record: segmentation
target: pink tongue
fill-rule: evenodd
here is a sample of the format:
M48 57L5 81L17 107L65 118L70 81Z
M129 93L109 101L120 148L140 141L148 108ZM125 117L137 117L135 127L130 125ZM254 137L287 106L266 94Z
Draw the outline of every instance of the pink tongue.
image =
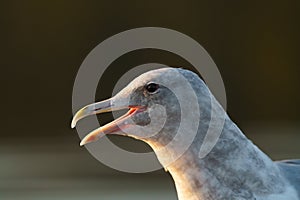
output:
M88 143L96 141L102 137L106 134L113 134L113 133L121 130L121 128L125 128L126 126L125 122L127 118L131 116L136 110L137 112L137 108L131 108L126 114L115 120L103 126L96 129L91 132L86 136L83 138L80 144L80 146L82 146Z

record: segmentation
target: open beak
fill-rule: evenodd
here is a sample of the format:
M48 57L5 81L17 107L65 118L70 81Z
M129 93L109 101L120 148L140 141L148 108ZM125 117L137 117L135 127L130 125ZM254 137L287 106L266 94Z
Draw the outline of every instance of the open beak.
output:
M110 99L106 100L92 104L86 106L81 109L75 114L71 123L71 128L74 128L79 120L86 117L90 115L108 112L125 109L129 109L129 111L125 114L117 119L101 127L94 130L84 137L80 144L80 146L84 145L88 143L93 142L97 140L106 134L114 134L131 125L134 124L131 118L134 115L145 110L145 107L141 106L131 105L127 105L124 103L120 102L120 100L117 104L113 97Z

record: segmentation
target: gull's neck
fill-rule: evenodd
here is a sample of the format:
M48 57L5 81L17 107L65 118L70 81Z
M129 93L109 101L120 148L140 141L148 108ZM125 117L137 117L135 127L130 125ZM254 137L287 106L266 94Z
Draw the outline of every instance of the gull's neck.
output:
M205 157L200 159L198 155L203 139L196 136L195 140L188 150L178 159L169 165L164 167L168 170L173 177L179 198L179 200L203 200L236 199L240 200L245 199L259 199L258 196L267 196L274 193L281 193L284 189L283 179L280 174L279 170L272 160L256 147L251 141L247 139L236 125L227 117L226 118L223 131L217 143L210 153ZM164 160L173 157L173 152L170 148L169 154L158 155L158 160ZM159 146L150 144L155 150Z

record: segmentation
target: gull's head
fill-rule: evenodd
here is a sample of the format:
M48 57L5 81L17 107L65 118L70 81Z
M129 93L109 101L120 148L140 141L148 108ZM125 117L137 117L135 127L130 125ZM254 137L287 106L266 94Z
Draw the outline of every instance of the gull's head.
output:
M111 122L91 132L81 141L80 146L97 140L104 135L109 134L125 135L146 141L154 138L157 140L169 138L173 137L180 122L182 111L182 107L185 107L192 112L194 108L191 102L190 96L188 93L190 89L192 91L193 81L199 81L204 85L203 83L197 75L189 71L175 68L161 68L163 69L154 70L144 73L136 78L112 98L88 105L79 110L74 116L71 126L73 129L79 120L88 116L91 115L120 110L128 109L127 113Z

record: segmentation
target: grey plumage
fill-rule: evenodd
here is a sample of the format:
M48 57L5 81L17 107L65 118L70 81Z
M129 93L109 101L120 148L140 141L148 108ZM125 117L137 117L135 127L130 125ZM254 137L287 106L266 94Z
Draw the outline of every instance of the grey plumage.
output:
M276 163L279 167L281 171L289 182L295 188L297 192L299 197L300 197L300 159L298 160L291 160L277 161Z
M92 132L80 144L85 144L99 138L103 133L118 134L133 137L144 141L152 147L162 165L169 171L174 180L178 195L180 200L262 200L300 200L299 192L300 176L299 160L286 162L274 162L249 140L229 117L201 79L194 73L187 70L175 68L164 68L151 71L141 75L134 80L114 97L107 101L89 105L79 111L74 117L72 124L73 127L79 119L88 115L125 107L125 102L132 106L137 105L143 109L138 112L131 114L131 118L136 126L132 126L130 121L126 117L111 123ZM202 145L207 142L206 137L208 131L217 132L220 128L221 134L216 144L204 158L199 158L199 152ZM167 118L163 127L158 133L151 135L156 126L151 126L151 122L164 117L154 105L159 105L165 108ZM144 89L150 83L161 84L158 92L152 93L148 92ZM186 79L196 95L196 102L192 102L192 95L184 83ZM126 124L126 133L116 129L116 123L118 126ZM184 150L184 143L191 138L191 144ZM178 91L183 94L184 98L178 97L173 91ZM188 111L186 116L182 117L182 110ZM108 109L106 105L110 105L114 108ZM186 125L181 126L182 120ZM197 110L200 114L197 119ZM165 151L160 150L167 146ZM175 142L171 145L167 145L171 142ZM192 130L195 125L196 131Z

